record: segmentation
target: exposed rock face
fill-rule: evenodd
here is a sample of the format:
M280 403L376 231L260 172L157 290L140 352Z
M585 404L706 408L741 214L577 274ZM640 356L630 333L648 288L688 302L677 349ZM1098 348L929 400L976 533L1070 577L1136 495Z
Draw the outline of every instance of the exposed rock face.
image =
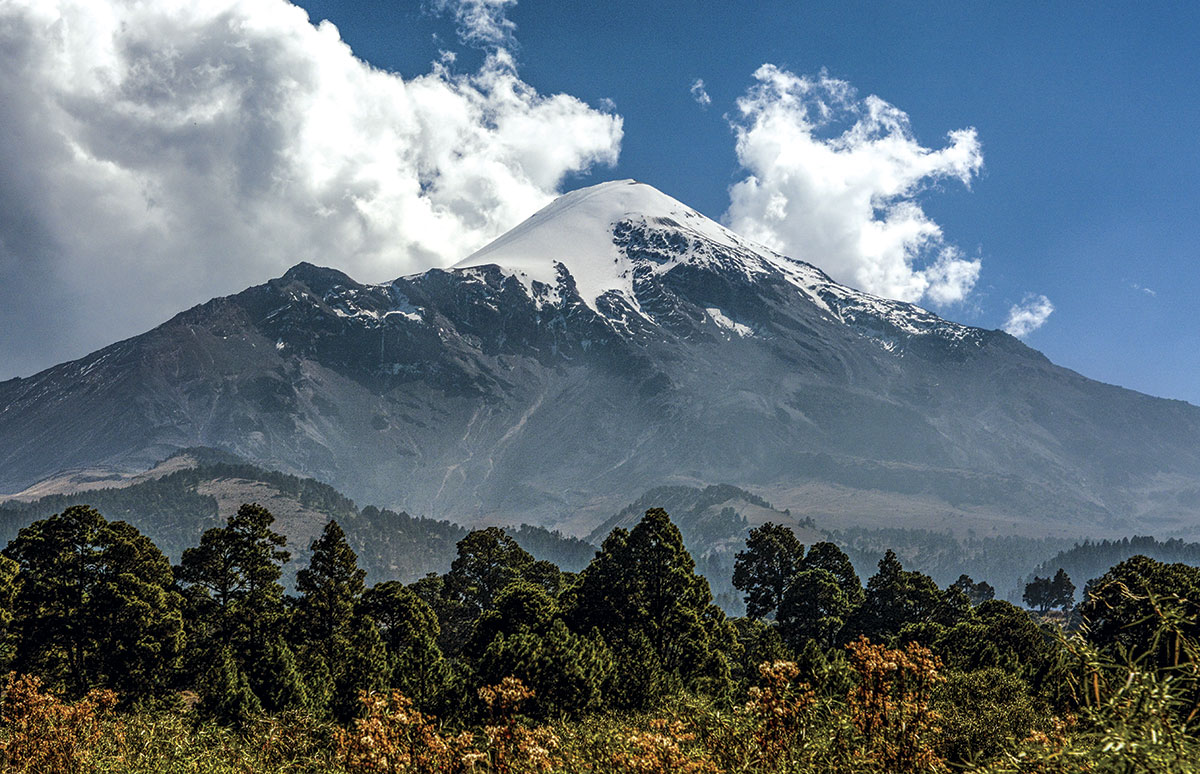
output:
M268 467L329 482L357 499L463 521L533 522L566 526L583 535L643 491L663 484L728 482L750 488L795 511L812 488L842 493L849 516L856 501L918 503L939 518L1004 530L1045 525L1080 530L1193 534L1200 514L1200 408L1097 383L1053 364L1006 333L953 324L913 305L881 299L837 284L816 268L752 244L648 186L625 181L572 192L457 266L366 286L337 271L300 263L280 278L187 311L147 333L27 378L0 383L0 491L15 492L66 468L142 470L181 447L214 446Z

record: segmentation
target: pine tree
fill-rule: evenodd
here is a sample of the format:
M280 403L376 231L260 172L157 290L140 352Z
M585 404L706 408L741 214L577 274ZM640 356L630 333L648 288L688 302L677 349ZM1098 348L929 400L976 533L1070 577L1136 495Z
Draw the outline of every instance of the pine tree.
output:
M879 570L868 582L863 603L847 628L850 635L864 635L873 640L879 641L895 636L905 625L935 620L944 596L934 581L922 573L905 570L894 552L889 549L879 563Z
M20 584L14 600L17 643L16 668L42 675L53 689L78 697L94 687L111 687L128 700L158 692L172 679L182 644L182 621L179 595L173 591L172 566L152 542L127 523L106 521L96 510L86 506L74 506L22 529L3 554L18 564Z
M809 638L826 648L834 646L842 629L855 607L834 573L826 569L806 569L796 574L788 587L777 616L780 634L790 647L799 650Z
M283 586L279 583L282 565L289 560L290 554L282 548L286 542L284 536L271 530L274 518L266 508L256 504L243 504L224 526L207 530L202 535L200 545L184 550L176 575L185 588L189 602L190 616L196 628L196 639L205 642L235 643L239 652L234 657L246 659L250 645L265 643L278 634L283 621Z
M1022 599L1029 607L1034 608L1043 614L1049 611L1053 605L1053 598L1052 579L1035 576L1032 581L1026 584Z
M239 714L248 706L261 707L259 698L253 695L248 674L254 672L255 682L260 682L255 666L284 632L286 614L280 568L291 557L284 547L286 538L270 529L275 519L268 510L257 504L243 504L224 526L206 530L201 537L200 545L184 550L175 574L184 589L189 628L188 671L194 680L207 680L218 666L211 661L220 654L228 654L236 684L222 700L222 709L213 716L234 717L226 705L236 699ZM250 698L240 696L244 683Z
M732 582L735 588L745 593L747 615L752 618L768 617L777 610L792 576L799 570L804 553L804 546L798 541L790 528L768 522L759 527L751 530L746 541L746 550L739 552L736 557Z
M375 692L385 687L387 675L387 653L375 623L368 616L358 616L350 623L346 649L341 655L341 660L332 666L334 690L330 702L330 711L335 720L344 724L358 716L362 707L359 696L364 692Z
M640 660L646 668L664 673L662 680L648 674L646 678L653 691L671 682L692 690L721 693L730 686L729 654L737 650L735 632L713 600L707 581L694 573L695 563L685 548L679 531L662 509L651 509L633 530L615 529L604 542L602 549L580 575L567 603L567 620L574 632L587 633L596 630L613 651L624 672L629 659ZM627 697L644 704L654 699L654 693Z
M399 689L423 711L432 712L450 677L450 668L438 646L439 622L431 607L412 589L397 581L386 581L365 591L359 605L360 610L376 622L386 649L389 662L389 686ZM435 600L441 600L440 591L434 595Z
M1049 595L1052 607L1057 607L1068 612L1074 605L1074 594L1076 587L1064 570L1059 568L1050 583Z
M859 578L849 558L838 546L829 542L818 542L812 546L802 560L800 570L825 570L831 572L852 608L856 608L862 604L865 595Z
M262 712L262 706L250 686L247 676L238 666L229 648L223 647L218 649L206 660L208 665L196 684L199 701L197 707L201 714L220 723L235 727L243 727Z
M507 585L520 578L535 565L535 559L500 528L492 527L471 532L457 544L458 554L445 578L443 593L449 598L470 608L475 618L492 607L494 599Z
M993 599L995 594L994 588L986 582L982 581L977 583L968 575L962 574L951 587L961 590L967 597L971 605L977 606L986 601Z
M301 595L297 603L292 623L294 641L300 642L305 650L322 658L331 670L336 671L336 664L348 642L357 604L364 590L365 571L359 568L356 555L346 541L344 532L335 520L326 524L322 534L310 545L311 557L308 567L299 571L296 577L296 586Z
M534 691L534 697L524 710L534 718L575 717L600 707L603 688L614 668L613 656L597 633L585 637L574 634L560 618L534 629L523 623L499 633L488 643L476 667L476 682L481 685L497 684L505 677L515 676Z
M6 673L14 657L17 642L14 628L17 594L19 587L19 564L6 556L0 555L0 673Z
M251 659L248 669L251 689L266 712L273 713L308 710L310 706L307 689L301 675L294 652L282 638L277 636L258 654Z

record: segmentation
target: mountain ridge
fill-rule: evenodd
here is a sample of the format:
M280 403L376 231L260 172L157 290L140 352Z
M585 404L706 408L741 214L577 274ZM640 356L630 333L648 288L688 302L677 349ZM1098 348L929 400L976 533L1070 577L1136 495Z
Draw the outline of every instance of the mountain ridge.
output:
M25 379L0 383L0 491L16 492L63 469L96 467L135 472L183 447L212 446L275 470L327 480L356 499L468 524L530 521L583 535L646 489L662 485L704 486L720 481L754 489L801 515L829 506L848 521L927 518L957 529L1123 533L1141 529L1172 537L1194 531L1200 511L1200 409L1094 382L1052 363L1008 334L948 322L914 305L879 298L839 285L815 268L756 247L642 184L624 182L575 196L606 214L586 214L579 228L611 236L599 259L615 258L628 287L580 290L570 228L560 234L561 206L449 269L436 269L376 285L358 283L340 271L302 262L276 279L186 310L153 330ZM631 213L621 196L657 200L655 215ZM507 258L532 233L544 248Z

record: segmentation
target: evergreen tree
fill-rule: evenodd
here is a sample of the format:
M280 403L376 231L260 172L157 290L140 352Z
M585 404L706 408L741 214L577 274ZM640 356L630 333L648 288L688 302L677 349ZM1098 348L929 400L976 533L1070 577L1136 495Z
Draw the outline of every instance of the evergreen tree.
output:
M964 593L972 606L977 606L986 601L993 599L995 592L993 586L983 581L976 583L969 575L963 574L954 583L951 587L956 588Z
M1136 657L1149 654L1161 665L1175 664L1179 656L1175 652L1180 637L1200 638L1200 568L1180 563L1167 564L1139 555L1122 562L1088 584L1079 611L1087 638L1097 646L1121 649ZM1163 614L1172 618L1177 632L1167 637L1160 636L1159 627Z
M238 650L234 658L245 659L244 652L254 643L265 643L278 634L284 616L283 589L279 582L282 564L289 560L290 554L281 548L287 543L283 536L271 530L274 518L266 508L256 504L243 504L223 527L211 528L202 534L200 545L184 550L176 575L185 588L198 640L202 642L235 643Z
M432 609L416 592L396 580L378 584L365 592L360 603L361 611L375 621L379 628L388 658L389 686L400 690L424 711L431 711L446 688L450 675L450 669L437 643L440 630L438 620Z
M224 526L205 530L199 545L185 550L175 574L184 588L189 634L187 669L193 680L212 683L212 716L241 723L252 709L261 710L260 698L253 694L252 683L267 691L267 681L260 679L258 664L268 657L273 644L284 634L286 614L280 568L291 556L283 549L285 538L271 529L274 519L270 512L258 504L243 504ZM232 661L228 669L218 661L228 658ZM242 697L243 683L250 697Z
M457 556L444 580L443 594L453 601L461 603L469 609L473 618L492 608L494 599L506 586L525 575L535 564L535 559L500 528L492 527L471 532L457 544Z
M477 664L476 680L479 685L497 684L506 676L515 676L534 691L534 697L524 710L534 718L577 717L585 712L600 708L603 695L603 688L614 668L612 655L597 632L587 637L574 634L561 619L556 619L534 630L524 623L500 632L489 641Z
M14 629L17 595L20 581L19 564L6 556L0 555L0 673L6 673L15 655L17 640Z
M736 557L733 578L733 587L744 592L747 615L752 618L766 618L778 609L791 578L800 569L805 547L798 541L790 528L768 522L759 527L751 530L746 541L746 550L739 552Z
M375 623L367 616L359 615L352 621L346 648L342 654L342 660L332 667L334 689L330 704L330 711L335 720L344 724L360 714L362 706L360 700L360 693L378 691L385 687L387 680L387 653Z
M740 616L732 621L741 653L740 658L732 664L734 678L743 688L758 684L761 679L759 665L765 662L786 661L794 660L794 654L785 644L779 632L779 627L763 620Z
M382 687L386 683L387 667L386 651L374 622L357 611L364 588L365 572L358 567L356 554L347 544L344 533L336 521L329 521L312 546L309 566L297 572L297 589L301 592L292 619L293 640L297 645L310 690L310 702L319 714L327 710L344 722L357 712L359 691ZM328 704L318 701L328 695Z
M834 573L826 569L806 569L796 574L789 585L779 609L777 619L781 637L791 648L798 649L810 638L824 647L833 647L842 629L855 607Z
M868 582L863 604L858 610L849 628L852 635L860 634L877 641L893 637L907 624L932 621L938 613L943 594L932 579L918 572L904 570L894 551L888 550L879 563L879 570Z
M1051 606L1059 608L1068 612L1074 605L1074 594L1076 587L1064 570L1060 567L1051 581L1049 590Z
M800 569L807 570L826 570L832 574L851 607L856 608L863 603L864 593L861 582L848 556L835 544L828 542L818 542L812 546L804 557Z
M249 664L250 687L266 712L271 713L309 710L310 704L307 689L297 664L295 654L282 637L275 637Z
M16 668L41 675L52 688L79 697L94 687L111 687L129 700L159 692L171 681L182 644L182 621L179 595L173 591L172 566L152 542L127 523L106 521L96 510L86 506L76 506L22 529L3 554L18 565L20 582L15 599L17 645Z
M604 542L601 550L580 575L567 603L567 620L575 632L588 633L595 629L611 648L623 671L641 668L663 675L646 674L640 693L623 697L632 704L645 706L665 684L718 693L728 689L730 676L728 654L737 648L734 631L719 608L712 604L712 597L707 581L694 573L694 562L684 547L680 533L663 509L651 509L632 531L616 528Z
M946 665L966 671L991 667L999 667L1011 673L1030 677L1044 668L1051 657L1051 644L1026 611L1006 601L989 599L975 608L973 618L948 627L933 648Z
M215 652L196 684L199 701L196 707L202 715L223 724L236 727L243 727L262 712L262 707L255 693L251 690L247 676L240 668L228 648L219 648Z
M1026 605L1037 610L1042 613L1046 613L1050 608L1051 595L1050 590L1051 579L1035 576L1025 587L1022 598Z
M364 590L365 572L357 565L357 557L346 541L344 533L336 521L331 520L310 547L311 557L309 566L297 572L296 587L300 594L292 621L293 640L301 644L308 655L322 658L331 670L336 671L335 664L347 646L357 603Z

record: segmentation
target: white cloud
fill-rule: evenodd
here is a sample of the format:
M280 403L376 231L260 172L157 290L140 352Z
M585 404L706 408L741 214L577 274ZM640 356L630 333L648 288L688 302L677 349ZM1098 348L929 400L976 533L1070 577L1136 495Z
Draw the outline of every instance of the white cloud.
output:
M465 43L483 46L497 46L511 43L516 24L506 17L508 7L516 5L517 0L433 0L432 8L439 13L452 13L458 26L458 35Z
M915 197L935 182L949 177L967 185L983 165L980 145L974 128L949 132L947 146L937 150L924 147L914 138L906 113L874 95L860 99L850 84L823 74L809 79L766 64L755 71L756 82L738 102L738 115L733 119L738 160L749 175L730 188L731 204L725 218L732 228L785 254L816 264L840 281L880 295L915 302L924 300L942 306L965 300L978 278L982 262L964 257L960 250L945 241L941 228L926 215Z
M0 378L50 364L145 329L186 306L264 279L303 259L334 266L372 282L455 261L523 219L552 198L566 175L618 160L623 119L566 95L542 95L522 81L505 49L491 51L478 72L455 73L452 60L433 64L430 74L406 80L358 61L332 24L312 25L303 10L283 0L164 0L150 4L131 0L3 0L0 11L0 112L0 306ZM463 22L482 39L491 23L503 31L502 3L484 3Z
M1050 300L1044 295L1037 295L1029 294L1020 303L1012 306L1003 328L1008 333L1017 337L1023 337L1040 328L1054 311L1054 307Z
M1133 289L1141 292L1152 297L1157 296L1157 292L1151 288L1143 286L1137 283L1131 283L1130 286Z
M703 79L696 79L690 87L690 93L698 104L703 108L707 108L712 102L710 95L707 93Z

